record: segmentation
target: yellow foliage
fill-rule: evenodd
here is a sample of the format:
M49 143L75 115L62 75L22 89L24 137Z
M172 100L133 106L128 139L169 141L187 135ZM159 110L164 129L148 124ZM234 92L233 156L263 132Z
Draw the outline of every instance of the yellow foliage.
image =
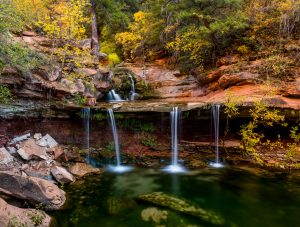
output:
M84 25L90 21L90 18L85 15L85 9L89 3L88 0L72 0L68 1L64 0L56 3L49 4L50 9L48 13L43 16L38 22L37 25L41 26L46 33L50 38L56 38L70 40L77 40L85 38L86 29Z
M249 49L246 45L242 45L238 47L237 50L239 53L244 54L248 54L249 53Z
M49 9L47 7L50 3L53 0L12 0L12 4L16 10L18 12L19 12L26 24L26 25L30 27L44 15L49 13Z
M119 57L116 53L113 53L108 55L109 64L113 66L121 62L120 58Z

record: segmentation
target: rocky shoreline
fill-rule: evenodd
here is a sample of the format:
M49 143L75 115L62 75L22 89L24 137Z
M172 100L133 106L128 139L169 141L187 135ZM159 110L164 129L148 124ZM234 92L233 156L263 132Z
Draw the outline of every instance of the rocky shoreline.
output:
M101 170L85 164L83 159L77 154L61 146L48 134L44 135L37 133L33 135L27 134L14 138L4 147L0 148L0 219L0 226L50 226L51 218L43 210L48 211L61 209L67 199L64 191L58 186L77 181L75 180L93 174L101 174ZM14 201L16 199L20 201L20 207L12 205L10 201ZM28 203L31 208L22 208L24 203Z

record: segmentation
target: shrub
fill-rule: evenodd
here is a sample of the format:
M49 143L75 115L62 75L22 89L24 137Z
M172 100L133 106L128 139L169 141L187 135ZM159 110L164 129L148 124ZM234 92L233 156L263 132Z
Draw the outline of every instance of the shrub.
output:
M7 86L0 84L0 103L3 104L8 104L12 97L12 95L10 90Z

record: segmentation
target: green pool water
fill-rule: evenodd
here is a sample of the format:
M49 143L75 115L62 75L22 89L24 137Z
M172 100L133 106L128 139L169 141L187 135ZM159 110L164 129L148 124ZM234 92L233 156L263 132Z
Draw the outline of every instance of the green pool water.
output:
M228 168L221 169L206 169L199 171L193 171L182 174L173 174L165 173L159 170L147 169L135 169L131 172L121 174L105 172L102 176L90 177L64 188L67 192L67 203L64 209L51 214L55 219L54 226L71 226L94 227L102 226L115 227L166 226L216 226L197 217L179 212L168 208L137 200L138 196L154 192L163 192L184 200L205 210L213 212L225 220L223 226L247 226L252 227L261 226L265 227L288 226L300 226L300 172L273 172L249 168Z

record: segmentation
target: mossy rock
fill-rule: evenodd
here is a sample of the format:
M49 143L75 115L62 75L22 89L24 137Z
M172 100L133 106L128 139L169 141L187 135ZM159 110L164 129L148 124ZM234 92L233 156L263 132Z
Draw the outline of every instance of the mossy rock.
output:
M187 214L201 219L204 221L217 225L223 225L225 222L223 218L217 214L212 211L205 210L195 205L188 201L172 196L162 192L152 192L154 193L138 196L137 198L138 200L145 201L152 204L158 205L162 207L166 207L173 210L178 212Z

